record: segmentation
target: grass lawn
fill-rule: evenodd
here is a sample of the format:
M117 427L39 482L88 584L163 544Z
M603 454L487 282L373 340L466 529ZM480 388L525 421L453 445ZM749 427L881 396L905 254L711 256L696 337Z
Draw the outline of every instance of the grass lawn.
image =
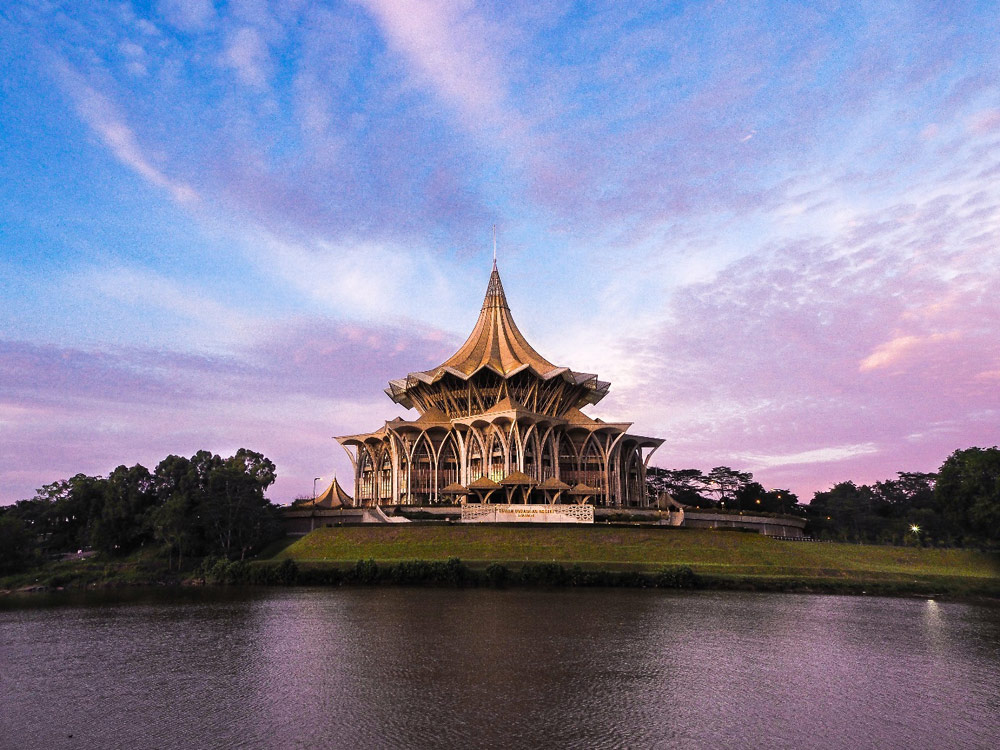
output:
M399 525L320 528L279 551L273 559L291 558L299 563L353 563L361 558L385 562L408 560L445 560L454 556L471 565L498 562L511 565L527 562L550 562L606 569L656 570L665 566L688 565L699 575L717 579L776 579L938 583L950 585L966 582L976 589L1000 590L1000 556L969 550L780 541L755 534L701 529L586 526Z

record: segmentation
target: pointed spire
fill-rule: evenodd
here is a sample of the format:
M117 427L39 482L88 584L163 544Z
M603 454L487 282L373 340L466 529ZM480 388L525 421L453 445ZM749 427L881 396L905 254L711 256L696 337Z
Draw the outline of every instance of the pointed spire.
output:
M486 309L492 307L505 309L509 311L509 306L506 299L505 294L495 260L489 281L482 309Z
M493 269L495 270L497 266L497 246L496 229L496 225L494 222L493 227Z

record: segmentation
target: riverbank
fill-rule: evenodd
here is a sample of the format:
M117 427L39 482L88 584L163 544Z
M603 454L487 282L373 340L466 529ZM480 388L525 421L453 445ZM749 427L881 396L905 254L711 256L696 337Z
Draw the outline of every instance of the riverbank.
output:
M321 528L304 537L278 541L249 562L191 560L179 570L150 553L123 560L86 559L52 562L40 568L0 579L2 593L141 586L185 586L207 584L302 585L610 586L948 597L954 598L987 597L1000 599L1000 555L963 549L938 549L782 541L749 533L696 529L572 526L459 526L413 525Z
M727 530L583 526L472 526L400 525L396 526L334 527L316 530L275 553L273 560L294 560L302 570L332 568L345 569L358 560L372 560L384 565L410 560L437 561L458 558L475 570L499 564L514 572L526 564L547 563L568 570L614 574L628 573L654 576L664 569L688 568L698 577L700 587L723 589L781 591L827 591L836 593L929 594L1000 597L1000 555L970 550L785 541L754 534Z

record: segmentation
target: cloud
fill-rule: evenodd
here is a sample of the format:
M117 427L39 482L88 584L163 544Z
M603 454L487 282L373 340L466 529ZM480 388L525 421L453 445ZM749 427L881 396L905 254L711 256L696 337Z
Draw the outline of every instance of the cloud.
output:
M155 165L141 147L134 131L129 127L120 111L109 99L85 83L80 75L67 66L63 64L58 66L60 78L73 101L80 117L104 143L114 155L119 162L131 169L150 183L165 190L179 203L192 203L198 199L198 194L190 185L170 177Z
M233 69L241 83L257 90L267 90L270 75L271 63L268 48L259 32L249 27L244 27L228 33L222 59L223 64Z
M114 302L119 310L125 307L148 319L157 317L171 322L175 339L184 340L191 349L231 349L254 339L266 319L260 312L240 310L219 301L195 279L173 279L148 269L118 265L108 268L89 270L66 279L64 283L66 290L75 290L81 299L97 294L107 300Z
M879 345L872 353L862 360L859 366L859 371L864 372L885 368L898 363L918 348L941 342L956 337L952 334L937 333L924 337L909 335L899 336Z
M482 287L470 257L487 251L488 226L499 219L508 294L524 300L517 317L548 356L613 380L612 393L594 412L638 421L636 430L668 437L658 462L737 463L740 456L816 458L760 470L777 481L819 481L911 462L923 467L995 426L1000 226L997 145L997 18L958 6L946 18L899 3L848 9L832 23L826 10L789 6L777 17L762 5L688 5L666 8L519 3L502 6L369 0L360 4L163 2L157 15L125 5L78 4L56 15L25 5L0 31L27 55L11 68L11 110L32 115L3 121L21 158L9 160L21 213L14 261L51 245L72 284L65 299L18 266L41 308L62 310L37 327L64 349L86 351L130 383L148 367L150 395L181 398L189 377L160 375L174 366L120 353L107 339L160 324L174 347L228 354L240 374L214 378L228 389L265 388L270 406L306 420L310 398L323 405L326 372L346 394L336 408L361 411L368 385L345 352L381 375L380 360L403 365L411 350L390 333L416 321L465 333ZM63 159L63 111L33 94L33 66L48 53L62 60L58 76L80 118L107 150L107 165L89 150ZM62 220L113 200L118 169L119 162L156 188L133 217L110 212L74 222ZM130 258L147 252L132 240L168 220L174 235L151 241L142 269L91 268L93 251ZM269 304L302 342L302 370L283 370ZM227 401L212 412L212 431L226 432L225 418L257 431L246 404ZM37 190L46 157L77 172ZM99 325L73 312L82 289L107 316ZM822 464L823 450L866 445L877 449ZM449 337L442 333L415 338L432 351ZM77 343L97 326L105 347ZM309 319L323 336L312 341L297 325ZM239 277L249 304L225 289ZM315 321L318 310L341 322L328 328ZM114 419L129 425L133 417L111 406ZM193 383L213 384L182 363ZM93 167L112 177L93 187ZM159 205L159 193L182 207Z
M122 463L143 462L148 468L171 452L192 455L196 450L233 451L243 445L262 451L278 464L279 480L270 495L283 502L309 490L312 477L336 469L347 486L350 482L349 463L330 436L376 430L384 420L408 413L381 393L388 380L440 362L458 345L450 337L434 331L361 325L328 319L300 318L259 329L257 341L230 355L196 355L176 351L136 348L82 349L0 340L0 422L5 433L19 436L6 447L0 474L0 503L26 498L40 485L81 472L104 474Z
M746 468L754 471L800 464L820 464L840 462L857 456L876 453L880 449L873 443L863 443L861 444L827 447L781 455L747 454L739 457L745 464Z
M1000 398L985 373L996 372L1000 357L995 348L995 331L1000 329L1000 306L993 268L1000 267L995 237L962 220L969 208L958 194L856 215L846 233L803 238L761 248L730 264L710 281L676 288L661 314L668 321L642 338L627 337L609 356L622 358L640 377L608 396L608 408L642 414L648 431L668 438L654 461L671 467L688 460L704 467L751 460L768 482L812 490L828 479L878 480L897 470L932 470L954 449L990 439L988 423L1000 413ZM995 222L995 209L985 223Z
M176 28L182 31L197 31L202 30L209 26L215 19L215 11L211 0L161 0L158 4L160 13Z
M495 124L503 115L499 102L505 98L506 87L488 43L492 31L485 19L477 14L470 3L452 0L441 3L422 0L360 0L378 21L390 44L404 55L412 65L416 76L427 84L446 101L457 108L471 122Z

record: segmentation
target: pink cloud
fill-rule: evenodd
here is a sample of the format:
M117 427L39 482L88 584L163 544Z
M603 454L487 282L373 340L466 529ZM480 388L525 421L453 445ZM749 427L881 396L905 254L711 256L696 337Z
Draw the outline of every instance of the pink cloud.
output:
M668 438L653 462L666 466L758 465L761 479L810 495L826 483L839 480L876 481L902 470L934 470L953 449L996 442L996 426L1000 421L1000 396L992 374L1000 370L996 333L1000 328L1000 294L996 287L997 247L991 234L966 236L972 229L960 220L964 198L953 196L860 219L856 230L831 240L786 243L737 261L711 282L678 289L663 314L670 322L648 339L622 341L621 358L646 362L645 376L633 387L611 393L606 404L617 413L643 415L643 430Z
M277 463L279 478L270 496L281 502L310 490L313 476L328 476L337 469L350 486L347 458L330 436L376 429L385 420L405 413L381 393L388 380L442 361L458 343L438 332L342 323L320 319L299 319L264 331L260 343L231 358L139 349L94 351L0 341L0 418L5 433L18 436L5 445L0 478L0 502L9 503L29 496L41 485L78 473L105 474L119 464L141 462L149 468L170 453L190 454L202 448L224 453L245 446L261 451Z

